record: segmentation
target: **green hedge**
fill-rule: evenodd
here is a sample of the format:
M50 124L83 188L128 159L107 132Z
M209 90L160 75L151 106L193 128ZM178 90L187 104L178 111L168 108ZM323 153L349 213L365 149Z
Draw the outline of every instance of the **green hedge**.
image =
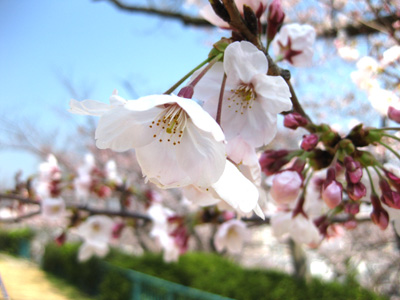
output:
M34 236L34 232L29 228L22 228L18 229L8 230L0 229L0 251L8 253L8 254L24 256L29 256L29 243Z
M181 256L178 263L165 263L160 255L147 253L139 257L127 255L114 250L107 256L106 261L111 265L134 270L188 286L235 299L246 300L262 299L269 300L279 299L292 300L299 299L350 300L370 300L387 299L362 288L353 281L348 283L342 284L335 282L326 282L316 279L307 284L303 281L295 279L289 275L276 271L249 269L244 269L230 261L214 254L206 253L191 253ZM47 245L43 261L43 269L64 278L76 285L86 292L93 294L99 294L100 300L128 300L131 293L132 283L115 269L106 267L99 259L93 258L87 262L81 264L76 261L78 246L68 244L61 247L53 245Z

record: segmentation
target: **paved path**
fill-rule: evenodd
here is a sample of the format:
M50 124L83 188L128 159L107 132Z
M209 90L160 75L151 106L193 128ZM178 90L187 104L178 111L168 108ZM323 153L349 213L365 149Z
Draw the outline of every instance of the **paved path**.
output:
M8 299L1 293L1 286L0 289L0 300L6 299L15 300L69 300L71 299L64 295L59 290L46 279L45 273L41 270L33 263L26 260L15 258L4 254L0 254L0 275L5 288L9 297Z

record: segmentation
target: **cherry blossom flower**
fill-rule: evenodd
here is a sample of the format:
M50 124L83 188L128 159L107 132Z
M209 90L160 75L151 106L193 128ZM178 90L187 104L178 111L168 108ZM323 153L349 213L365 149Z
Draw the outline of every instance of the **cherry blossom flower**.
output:
M400 109L400 99L394 92L384 89L377 87L373 88L368 91L368 98L373 108L379 112L382 116L386 116L387 113L390 106Z
M60 197L56 197L58 198L45 198L41 200L41 213L42 217L47 218L45 219L55 220L60 218L64 216L65 212L65 204L64 200Z
M291 109L290 92L286 83L281 76L267 76L268 62L264 54L249 42L243 41L230 44L225 51L223 63L216 63L197 85L194 91L194 96L205 101L203 108L215 117L223 74L226 73L227 77L222 108L221 124L228 142L239 136L251 146L256 147L268 144L274 137L277 131L276 122L278 113Z
M92 179L91 173L94 167L95 167L95 163L93 155L89 154L86 154L84 160L84 164L78 167L77 171L78 175L77 176L74 180L74 184L75 194L77 198L78 199L82 200L86 200L89 198Z
M273 50L276 56L286 60L293 65L297 67L306 67L311 65L314 51L313 49L316 36L315 30L312 26L308 25L302 25L295 23L289 24L283 26L275 37L272 43Z
M242 250L244 241L247 239L249 233L244 222L240 220L234 219L230 219L232 220L227 221L220 225L214 237L214 244L217 250L217 251L221 252L225 249L232 253L238 253Z
M42 198L48 198L57 197L61 191L59 185L61 181L62 174L56 158L53 154L49 154L46 162L42 162L39 166L39 176L38 181L36 185L36 191L38 195Z
M102 112L95 135L97 147L101 149L109 148L115 151L125 151L135 147L138 162L146 179L163 188L179 187L191 184L206 187L217 181L224 169L225 163L225 152L224 135L218 124L195 101L172 95L153 95L140 98L136 100L122 101L120 97L112 95L109 107L105 108L103 104L96 104L90 101L90 110L84 101L79 105L75 102L70 103L72 112L84 112L88 114ZM112 104L116 102L120 103L118 105ZM95 106L100 105L98 110Z
M77 229L77 234L83 238L84 242L79 249L78 258L81 262L89 259L92 255L96 255L100 257L104 257L109 251L108 244L112 236L113 227L113 223L112 219L106 216L102 215L95 215L87 218Z

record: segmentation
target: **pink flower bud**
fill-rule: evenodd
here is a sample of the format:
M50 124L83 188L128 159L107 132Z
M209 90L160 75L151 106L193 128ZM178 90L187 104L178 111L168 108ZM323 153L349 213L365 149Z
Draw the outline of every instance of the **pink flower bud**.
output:
M285 16L285 14L282 9L280 0L273 0L269 6L267 22L267 35L268 41L272 41L278 31L283 23Z
M330 184L323 188L322 195L321 195L327 206L332 209L339 205L342 201L342 192L343 188L341 184L335 180L333 180Z
M355 184L351 183L348 183L347 187L347 191L349 198L353 200L353 201L357 201L364 197L366 194L367 190L364 184L360 182L359 182Z
M389 119L390 119L396 122L396 123L400 123L400 110L393 108L395 107L389 106L387 114Z
M363 175L362 167L360 162L356 161L352 158L352 157L348 156L344 158L344 163L346 170L346 180L350 183L356 184L356 183L360 182L361 179Z
M299 127L303 127L307 125L308 123L307 119L300 115L299 113L294 112L286 115L285 114L284 121L284 126L291 129L296 129Z
M358 224L356 220L351 220L344 222L343 225L346 229L351 230L356 228Z
M289 151L285 150L268 150L263 153L262 154L259 160L260 165L263 172L268 176L274 174L280 170L283 165L287 164L290 160L286 157L289 153Z
M391 184L395 187L398 192L400 192L400 178L393 174L393 173L386 170L384 170L386 177L390 180Z
M390 186L386 180L382 179L381 179L379 183L382 192L381 201L388 206L392 208L399 209L400 209L400 194L397 192L391 190Z
M302 179L299 174L295 171L283 171L283 172L276 174L273 180L272 186L270 191L271 195L275 201L279 204L288 204L293 202L297 199L302 183Z
M119 222L121 223L118 223L114 224L113 228L112 229L112 237L116 239L118 239L120 236L124 227L125 227L125 223Z
M370 215L371 219L375 224L379 226L381 230L385 230L388 226L389 222L389 217L387 212L382 208L381 210L376 210L374 209Z
M389 216L387 212L383 209L378 197L376 195L372 195L371 198L371 202L373 206L373 210L370 215L371 219L375 224L379 226L381 230L385 230L388 226L389 222Z
M62 246L65 243L66 239L66 233L63 231L60 235L55 238L55 241L58 246Z
M355 215L359 213L360 209L360 204L358 203L347 203L344 208L345 212L349 214Z
M314 134L308 134L310 135L305 135L303 136L303 140L301 144L301 148L306 151L309 151L313 150L318 143L319 139L318 140L318 135Z

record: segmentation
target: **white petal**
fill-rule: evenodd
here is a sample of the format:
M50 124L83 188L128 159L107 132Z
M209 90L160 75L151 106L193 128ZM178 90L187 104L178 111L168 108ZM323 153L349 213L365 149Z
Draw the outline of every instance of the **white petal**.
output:
M249 144L254 147L258 147L269 144L275 136L277 131L277 115L275 114L266 113L260 106L262 106L257 102L253 102L253 108L247 110L247 114L245 117L247 121L246 125L240 133L240 136Z
M223 141L225 138L221 128L211 116L211 115L204 110L201 106L194 101L190 99L180 98L182 97L176 97L177 103L180 107L184 109L195 126L203 131L211 133L216 141Z
M128 109L127 106L121 106L116 108L101 116L97 127L95 136L96 140L96 144L98 148L103 149L109 148L115 151L125 151L129 149L143 146L153 141L153 131L148 127L162 109L155 107L146 111L137 111ZM129 101L132 102L139 100Z
M251 212L257 205L258 200L259 196L258 189L246 178L240 172L231 162L227 161L225 166L225 170L220 178L212 187L217 195L223 200L240 212L247 213Z
M265 220L265 216L264 213L259 205L257 204L258 205L254 208L253 212L254 210L254 213L262 219Z
M176 148L176 153L178 157L178 164L192 180L192 184L203 187L207 187L216 182L224 171L226 159L225 148L225 144L220 141L216 141L213 136L205 132L198 130L189 119L180 144Z
M109 111L109 110L113 108L111 105L97 101L93 100L88 100L78 101L74 99L70 99L70 108L68 111L72 113L84 115L100 116Z
M268 63L267 59L262 51L261 51L251 43L246 41L240 42L235 42L231 44L226 48L224 56L224 68L226 73L228 77L233 77L239 82L248 84L251 80L254 75L259 73L266 74L268 70Z
M183 188L182 189L184 195L187 199L195 204L202 206L216 205L219 201L220 203L220 199L213 197L212 193L208 192L206 189L202 189L197 187L193 185L190 185Z
M144 176L146 176L148 180L156 184L162 188L182 187L192 183L191 179L188 175L180 166L178 162L175 148L179 145L173 146L171 143L155 141L147 145L136 149L136 154L138 162L142 170Z
M289 88L287 84L283 78L279 76L270 76L262 74L258 74L253 77L252 81L255 91L257 95L257 101L259 101L266 112L276 114L280 113L283 111L287 111L292 108L292 104L290 99L291 95Z
M214 118L216 117L218 98L220 92L222 80L224 75L224 70L222 62L216 62L211 68L201 79L195 87L193 97L194 99L198 99L204 101L203 108ZM192 74L191 80L197 77L202 69L201 69ZM207 103L210 109L206 107Z

